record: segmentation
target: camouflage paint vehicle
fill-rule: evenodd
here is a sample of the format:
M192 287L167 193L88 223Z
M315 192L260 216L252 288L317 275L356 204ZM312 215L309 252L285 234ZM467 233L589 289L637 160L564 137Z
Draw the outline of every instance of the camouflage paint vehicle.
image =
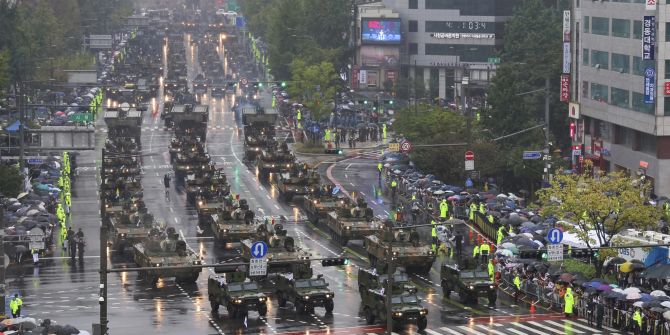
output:
M295 163L295 156L290 151L287 144L284 142L279 143L275 142L271 147L261 150L256 159L256 166L260 175L262 176L266 176L270 173L278 173L290 171Z
M440 276L443 293L446 298L449 298L451 292L458 292L460 299L462 303L478 303L478 297L487 297L490 306L495 305L497 298L497 284L491 280L487 269L479 266L474 266L467 269L461 269L455 264L444 263L441 267Z
M393 328L395 330L403 328L406 324L415 324L422 332L427 326L427 317L428 311L421 304L420 299L414 294L403 293L399 294L393 294L391 298L391 313ZM368 289L367 293L361 295L365 319L368 324L373 324L377 321L385 323L387 320L387 310L386 297L384 288L378 289Z
M188 174L186 178L185 188L187 197L187 203L192 205L195 204L196 198L202 198L206 199L213 198L218 195L226 195L230 192L230 188L227 182L227 178L222 169L216 169L213 173L201 172Z
M247 239L253 238L256 234L258 226L254 219L255 213L249 209L246 199L242 199L222 208L220 212L212 215L211 222L211 229L216 239L222 243L237 242Z
M360 197L355 204L349 202L344 206L338 208L334 211L328 213L323 221L325 225L332 233L333 239L344 247L350 240L363 240L379 231L382 223L378 220L373 220L373 210L367 207L367 203Z
M361 296L367 295L370 290L376 290L385 287L389 276L383 270L378 272L377 268L366 268L360 267L358 274L358 283ZM417 287L412 283L404 269L398 268L393 276L393 284L394 294L401 294L405 293L410 294L417 294Z
M249 311L257 311L260 317L265 317L267 314L267 298L265 294L260 291L256 282L247 280L245 272L234 272L223 275L210 275L208 279L208 295L212 312L216 314L218 313L219 306L225 306L230 319L243 318L247 317Z
M291 302L297 313L304 314L314 314L314 307L323 307L327 313L332 313L334 306L334 293L328 288L329 284L325 280L321 274L314 278L311 268L305 267L293 273L285 273L277 275L275 294L277 298L279 307L285 307L287 302Z
M290 272L299 264L308 264L312 255L309 251L301 249L295 246L294 238L287 235L287 231L283 227L282 223L271 225L267 222L257 225L256 233L253 238L242 241L242 257L245 262L249 262L252 257L252 253L251 248L253 243L257 241L264 241L268 246L267 256L268 264L268 273L286 272Z
M332 195L332 187L327 187L321 186L315 194L308 194L303 199L302 208L306 213L311 222L317 224L324 221L328 213L336 210L339 208L349 206L350 201L348 197L342 196Z
M285 201L290 202L294 196L302 196L315 193L319 187L320 181L320 176L315 170L311 170L307 168L306 164L294 164L292 169L288 172L283 172L278 174L271 180L271 184L278 190L279 194Z
M192 250L188 248L185 241L181 240L173 228L168 228L163 234L156 228L152 228L149 235L144 241L137 243L133 246L134 261L140 267L151 267L157 269L140 271L139 277L153 285L156 283L159 278L165 278L174 277L177 283L194 283L202 270L201 268L161 269L165 267L201 265L201 260Z
M368 254L371 265L375 266L378 262L382 262L392 256L396 265L404 267L409 271L416 271L422 273L428 273L432 267L433 263L436 259L436 255L431 246L420 240L419 235L415 228L409 228L395 227L391 220L387 220L382 223L383 228L373 235L367 236L364 241L364 246Z
M155 224L153 215L146 213L135 212L130 214L125 214L109 217L110 229L110 237L113 249L122 254L128 248L132 248L134 244L138 243L148 237L151 229Z

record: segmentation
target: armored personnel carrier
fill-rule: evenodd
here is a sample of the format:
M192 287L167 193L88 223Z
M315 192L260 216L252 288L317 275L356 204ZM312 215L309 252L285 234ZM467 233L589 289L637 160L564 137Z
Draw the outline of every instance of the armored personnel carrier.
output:
M232 202L227 195L225 196L217 196L209 198L202 196L197 196L196 198L195 205L198 216L198 222L199 226L203 228L210 226L213 219L212 215L216 214L220 214L223 210L223 208L232 204Z
M264 241L268 246L267 256L268 262L268 273L287 272L291 272L297 266L301 264L308 264L312 255L306 250L301 249L295 246L294 238L287 235L287 231L283 227L283 223L278 223L271 225L267 217L264 222L259 225L256 230L256 236L252 239L247 239L242 241L242 257L246 263L252 258L252 244L256 241Z
M175 135L179 137L184 136L188 136L199 137L202 141L206 140L208 116L208 105L188 105L174 105L165 119L168 120L174 125Z
M128 110L118 109L108 109L104 114L104 119L108 129L108 138L128 138L133 139L136 144L140 145L142 121L142 111L141 111L134 108Z
M180 239L174 228L171 227L162 232L157 228L151 228L149 235L144 241L134 244L133 248L134 262L140 267L153 267L157 270L147 270L139 272L139 277L152 285L156 283L159 278L165 278L174 277L178 283L192 283L196 281L202 269L201 268L165 269L160 269L166 267L200 265L201 261L195 253L187 247L186 242Z
M211 228L214 235L217 240L223 243L236 242L251 238L256 236L258 226L254 220L254 212L250 210L247 201L244 199L233 201L229 206L225 206L220 212L212 215L211 222Z
M421 332L427 327L427 317L428 311L422 305L418 297L414 294L402 293L396 295L394 291L391 300L391 310L393 329L396 330L403 328L406 324L415 324ZM368 293L361 295L365 319L368 324L374 324L376 320L385 323L387 320L387 308L385 290L383 287L378 289L368 289Z
M291 302L297 313L304 314L314 314L314 307L323 307L328 314L333 312L334 306L334 293L328 288L329 284L325 280L322 275L318 275L314 279L312 269L307 266L298 267L291 273L282 273L277 276L275 290L275 295L277 299L279 307L285 307L287 302Z
M266 176L271 172L277 173L278 172L287 172L291 170L295 161L295 156L290 151L287 144L284 142L274 142L271 148L262 149L256 160L256 166L261 176Z
M174 163L175 177L179 180L185 178L188 173L204 173L216 171L216 167L210 164L211 158L208 153L188 152L186 153L178 153Z
M369 295L369 290L375 290L388 287L387 282L389 277L384 266L378 272L378 268L366 268L360 267L358 273L358 279L359 291L362 297ZM393 286L394 294L416 294L418 290L416 286L412 283L404 269L401 268L397 268L393 276Z
M373 213L372 209L367 207L367 204L363 198L358 198L355 204L350 202L343 206L338 208L334 211L328 213L323 221L325 225L332 232L333 240L344 246L350 240L361 240L379 231L381 227L379 220L373 220Z
M387 220L382 223L382 228L373 235L367 236L364 241L364 248L366 249L371 265L375 266L379 262L383 262L390 257L394 259L396 266L400 266L404 267L409 271L413 270L423 273L429 272L436 257L430 246L420 241L419 235L415 228L409 228L395 227L392 221Z
M318 173L314 170L307 168L306 164L294 164L292 169L288 172L283 172L278 174L277 177L271 180L272 185L276 187L281 197L288 202L292 200L294 196L302 196L315 193L319 187L320 177Z
M271 147L274 142L275 132L274 126L279 115L273 110L265 111L261 114L259 110L252 105L248 105L241 108L245 139L244 144L245 154L244 159L250 162L255 160L260 152L265 149Z
M174 137L172 138L169 146L169 150L171 161L174 162L179 154L205 154L205 149L203 143L200 139L186 136L180 137Z
M337 210L338 208L349 207L350 205L350 201L348 197L336 195L333 195L333 185L321 185L316 191L315 193L306 195L303 199L302 208L306 213L311 222L316 224L323 223L328 213Z
M497 285L490 277L486 265L481 265L474 263L467 268L461 268L456 264L444 263L441 267L440 276L443 293L446 298L449 298L451 292L458 292L460 298L462 303L478 303L478 297L487 297L490 306L494 306L497 299Z
M257 311L260 317L265 317L267 313L267 298L265 294L260 291L257 283L249 280L246 276L246 272L237 272L227 273L224 275L210 275L208 279L208 295L211 308L213 313L218 313L219 306L224 306L230 318L244 318L248 316L248 310Z
M201 198L208 199L213 198L216 196L224 196L228 194L230 190L223 169L218 169L213 173L189 173L186 178L186 186L187 202L190 204L195 204L196 198Z
M156 226L153 215L141 212L135 212L130 214L124 214L110 217L109 220L111 228L111 232L110 236L113 248L120 253L124 253L127 248L132 248L133 245L140 242L148 236L152 227Z

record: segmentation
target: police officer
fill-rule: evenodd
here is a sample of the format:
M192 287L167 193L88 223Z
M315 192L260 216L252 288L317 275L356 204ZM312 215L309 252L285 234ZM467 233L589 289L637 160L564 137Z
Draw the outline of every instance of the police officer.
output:
M635 308L635 311L633 315L633 326L634 334L640 334L642 330L642 315L640 311L640 308Z
M480 245L475 245L473 251L473 257L475 260L478 256L480 251L479 246Z
M518 273L519 272L515 273L515 277L513 281L514 286L515 288L514 299L515 303L517 303L521 292L521 281Z
M492 260L491 259L488 263L488 270L489 276L491 281L494 281L495 275L495 267Z
M475 213L477 210L477 206L474 202L470 204L470 208L469 217L470 221L473 221L474 223L475 217Z
M482 264L486 263L488 261L488 257L490 253L490 248L489 244L484 241L479 248L479 250L482 260Z
M377 166L378 172L379 177L378 177L381 182L382 173L383 169L383 166L381 162L379 162Z
M574 296L570 287L569 286L566 290L564 297L564 310L565 316L566 318L570 318L572 317L574 302Z
M397 186L397 182L394 178L394 180L392 180L391 185L392 199L393 203L395 203L396 195Z
M480 201L479 208L479 212L484 215L486 214L486 207L483 201L481 203Z
M438 246L439 242L437 235L437 226L435 220L432 220L431 223L431 230L432 248L433 252L436 252L439 245Z
M496 244L499 245L500 245L504 237L504 226L502 225L499 226L497 233L497 237Z
M445 219L447 218L448 212L448 204L446 200L447 199L442 199L439 206L440 206L440 218Z
M21 309L23 302L21 298L20 298L18 294L15 294L14 298L11 299L9 305L11 311L12 317L12 318L16 318L20 317L21 313Z

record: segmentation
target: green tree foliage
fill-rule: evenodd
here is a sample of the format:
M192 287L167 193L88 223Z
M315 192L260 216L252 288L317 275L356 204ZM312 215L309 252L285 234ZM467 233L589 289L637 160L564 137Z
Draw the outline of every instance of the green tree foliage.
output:
M10 79L9 60L10 62L9 52L5 50L0 50L0 96L2 96L2 89L8 86Z
M14 165L0 165L0 193L7 197L16 197L22 191L23 183L23 177L20 173L18 167Z
M656 207L645 204L646 199L641 194L647 194L650 187L648 183L640 181L621 172L613 172L606 175L598 173L572 174L558 174L551 183L551 187L538 191L543 215L554 215L559 218L574 223L565 228L574 233L585 242L588 248L592 250L595 245L609 246L616 234L625 229L632 228L643 230L654 229L660 217L660 212ZM603 266L603 258L596 260L596 271L599 276ZM590 231L595 232L595 237L588 236Z
M296 59L291 63L292 83L288 89L289 93L294 97L298 97L304 102L311 112L314 119L320 119L329 114L332 109L328 102L335 94L338 87L338 76L332 63L327 62L323 62L313 65L308 65L304 60Z

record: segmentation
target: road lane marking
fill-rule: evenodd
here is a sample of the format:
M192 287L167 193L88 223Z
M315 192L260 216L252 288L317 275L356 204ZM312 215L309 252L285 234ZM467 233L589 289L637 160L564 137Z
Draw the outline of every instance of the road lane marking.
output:
M447 327L442 327L439 329L453 335L462 335L462 333L458 332L455 331Z
M541 331L539 331L534 329L524 325L524 324L517 322L513 322L512 324L518 327L539 335L545 335L549 334Z
M179 222L177 217L174 217L175 224L176 222L178 225Z
M478 327L488 332L489 333L497 335L506 335L506 334L493 329L490 327L489 327L482 325L476 325L476 327Z
M566 333L566 331L553 328L546 325L540 324L539 322L533 321L529 321L526 323L539 327L537 328L545 329L551 332L557 333L558 334L562 334ZM571 332L579 334L583 334L584 332L578 330L574 330L574 328Z
M347 171L352 164L351 163L349 164L345 167L345 171L346 169Z

